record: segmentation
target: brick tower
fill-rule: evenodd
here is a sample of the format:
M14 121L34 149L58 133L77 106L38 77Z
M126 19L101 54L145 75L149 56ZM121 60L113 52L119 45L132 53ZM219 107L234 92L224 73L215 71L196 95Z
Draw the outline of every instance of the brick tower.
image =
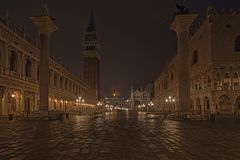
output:
M84 77L84 81L88 84L94 89L96 90L96 94L99 99L100 95L100 42L98 34L96 30L95 19L94 21L93 11L91 11L91 14L88 26L85 32L84 37L83 47L84 47L83 55L84 63L83 61L84 69L83 73Z

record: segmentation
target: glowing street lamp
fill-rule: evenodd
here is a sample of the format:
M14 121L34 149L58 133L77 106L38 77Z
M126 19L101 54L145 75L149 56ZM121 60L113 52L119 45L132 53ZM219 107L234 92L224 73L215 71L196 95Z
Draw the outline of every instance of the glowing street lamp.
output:
M174 99L176 98L172 98L170 95L169 97L165 99L166 104L166 108L168 103L171 104L171 108L173 103L174 104L176 100ZM170 111L170 108L169 109ZM175 111L175 108L174 109Z

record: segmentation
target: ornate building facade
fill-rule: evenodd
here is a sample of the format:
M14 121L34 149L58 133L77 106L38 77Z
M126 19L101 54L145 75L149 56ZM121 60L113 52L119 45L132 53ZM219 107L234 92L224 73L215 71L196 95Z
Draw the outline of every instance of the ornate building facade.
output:
M11 114L15 116L24 116L38 110L39 106L39 59L40 55L39 44L36 40L32 40L25 34L24 30L16 27L6 18L0 18L0 117L5 117ZM86 102L81 106L87 109L94 108L97 101L97 97L95 93L95 89L90 86L86 83L78 76L74 74L57 61L52 58L49 58L49 77L44 77L49 79L49 110L70 112L77 110L76 99L80 96L84 98Z
M131 87L131 95L127 102L130 109L138 109L142 107L147 108L149 103L151 102L152 96L151 98L152 93L151 86L147 85L148 86L144 89L140 89L139 91L138 87L135 91L133 87Z
M239 12L217 11L215 8L209 7L203 20L196 19L197 15L195 14L179 14L175 16L171 25L171 29L177 33L178 43L178 49L177 53L164 70L155 81L155 98L154 100L155 104L159 109L164 110L191 112L201 114L205 114L211 112L221 114L237 114L240 110L240 49L240 16Z
M87 29L85 33L84 46L84 75L84 81L96 91L96 94L99 100L100 97L100 41L99 36L96 30L95 19L94 21L93 11L92 11Z

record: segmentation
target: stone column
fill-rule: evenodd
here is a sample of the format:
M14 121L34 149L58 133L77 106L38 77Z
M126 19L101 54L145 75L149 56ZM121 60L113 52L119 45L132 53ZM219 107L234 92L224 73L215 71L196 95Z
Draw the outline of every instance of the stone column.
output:
M190 111L190 62L190 58L191 54L189 53L189 49L188 45L189 41L189 30L190 26L197 16L196 14L178 14L180 15L176 15L170 27L170 29L174 30L177 34L178 42L178 70L179 68L178 75L178 79L179 87L178 91L179 95L179 111L182 112Z
M40 111L48 111L48 107L49 87L49 83L48 79L49 75L49 39L50 39L49 35L48 35L41 33L40 34L40 47L41 45L40 53L40 64L39 69L40 73L39 88L39 93L40 97L39 108Z
M39 92L39 111L48 111L49 109L48 96L49 98L49 48L50 38L51 34L57 30L57 26L53 23L52 19L51 19L48 14L48 10L45 5L43 9L42 15L38 16L35 16L30 18L37 29L40 35L40 62L39 67L40 71L39 90L40 94Z

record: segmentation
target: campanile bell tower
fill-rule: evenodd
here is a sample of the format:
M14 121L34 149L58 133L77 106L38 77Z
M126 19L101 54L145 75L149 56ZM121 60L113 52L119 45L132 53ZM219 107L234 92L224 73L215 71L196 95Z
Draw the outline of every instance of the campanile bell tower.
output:
M94 89L95 89L97 97L100 98L100 43L99 36L96 30L95 19L94 21L93 11L91 11L91 14L88 26L85 32L84 36L83 47L84 47L83 56L84 61L83 64L84 74L83 72L84 77L84 81L90 86Z

